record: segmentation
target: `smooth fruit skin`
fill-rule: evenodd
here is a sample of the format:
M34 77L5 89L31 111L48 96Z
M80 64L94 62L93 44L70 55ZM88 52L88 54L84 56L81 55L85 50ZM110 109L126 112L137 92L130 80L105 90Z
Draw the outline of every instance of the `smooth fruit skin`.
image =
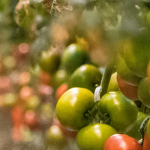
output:
M150 48L149 41L150 43L149 36L150 35L145 35L148 33L142 33L137 36L132 38L128 38L124 47L124 58L125 62L130 70L136 75L140 77L144 77L147 76L147 69L148 63L150 56L149 50Z
M41 59L39 63L40 68L45 72L50 74L54 74L58 69L60 65L61 59L61 58L60 54L52 50L47 50L49 51L43 51L41 57Z
M137 91L138 87L139 86L130 84L124 80L118 75L117 76L117 80L120 91L124 94L123 95L132 100L136 100L135 101L139 99L138 96Z
M149 108L150 108L150 98L149 85L149 81L148 77L145 77L144 79L143 77L138 86L138 91L137 92L139 100L146 106Z
M117 55L116 64L116 69L117 73L120 77L122 79L128 83L132 85L138 85L140 80L141 80L141 78L137 76L129 69L124 60L120 55Z
M143 137L142 136L139 130L142 122L143 122L143 121L147 116L148 115L144 113L139 111L138 114L138 116L135 124L132 129L125 133L128 135L136 139L137 140L139 140Z
M105 144L104 149L105 150L143 150L141 145L133 138L125 134L115 134L110 137L108 139Z
M150 139L147 132L146 132L144 136L143 146L143 150L149 150L150 148Z
M103 147L106 140L112 135L117 133L115 129L112 127L106 124L101 124L97 123L97 124L90 125L83 128L78 132L77 137L77 145L80 149L81 150L103 150Z
M56 96L57 100L61 97L63 93L65 93L68 89L68 84L65 83L63 84L57 88L56 92Z
M119 91L119 89L117 81L117 72L114 72L111 76L108 87L107 92L115 91Z
M45 137L46 145L52 148L53 150L53 148L58 149L62 148L62 150L67 143L67 140L66 140L60 127L56 125L52 125L47 131L46 129Z
M108 114L108 115L110 118L110 125L116 129L118 133L122 133L126 132L132 128L136 121L138 113L138 109L135 103L129 99L124 96L120 91L114 91L116 92L111 92L107 93L103 96L99 102L98 107L100 113L104 115L104 114Z
M75 70L71 76L70 81L69 87L71 88L74 87L81 87L86 88L93 92L93 94L97 84L98 85L99 85L101 80L102 76L98 68L93 65L87 64L85 64L81 66Z
M64 51L62 55L62 59L61 64L62 68L64 68L67 72L71 73L80 66L84 64L89 62L89 55L87 51L87 50L84 49L81 45L74 43L70 45L64 50Z
M91 120L85 115L87 111L92 109L94 106L95 105L94 100L94 94L90 91L88 89L82 88L72 88L68 90L67 90L60 98L57 103L56 108L56 115L61 124L65 127L72 130L78 130L87 125L91 123Z
M60 69L56 71L56 72L52 77L52 86L54 90L58 90L56 89L63 84L68 82L70 77L70 76L67 72L67 71L63 69Z

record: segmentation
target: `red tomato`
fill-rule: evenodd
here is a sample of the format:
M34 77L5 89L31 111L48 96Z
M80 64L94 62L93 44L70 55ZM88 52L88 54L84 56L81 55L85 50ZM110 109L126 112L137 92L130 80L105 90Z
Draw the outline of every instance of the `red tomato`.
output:
M123 94L123 95L132 100L136 100L134 101L138 100L138 97L137 92L138 86L132 85L127 82L124 80L120 78L121 77L117 75L117 78L118 86L120 90Z
M143 150L150 150L150 138L149 138L147 133L145 133L143 145Z
M112 135L111 137L109 137L104 146L104 150L143 150L141 145L133 138L125 134L116 134Z
M62 94L68 90L68 84L65 83L60 86L58 88L56 92L56 96L57 100L61 97Z

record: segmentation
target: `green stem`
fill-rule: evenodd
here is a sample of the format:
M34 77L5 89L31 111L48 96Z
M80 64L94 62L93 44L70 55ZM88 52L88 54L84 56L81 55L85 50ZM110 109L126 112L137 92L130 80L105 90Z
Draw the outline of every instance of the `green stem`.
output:
M106 65L105 71L102 78L100 86L102 87L100 94L100 98L101 97L106 93L107 93L107 91L109 83L111 76L114 71L114 61L109 61Z

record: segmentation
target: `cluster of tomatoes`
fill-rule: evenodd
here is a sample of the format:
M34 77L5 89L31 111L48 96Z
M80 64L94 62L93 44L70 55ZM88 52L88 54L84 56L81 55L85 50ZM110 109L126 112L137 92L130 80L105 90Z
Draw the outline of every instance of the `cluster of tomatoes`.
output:
M139 35L134 37L125 39L121 49L117 53L113 66L114 67L109 75L107 73L108 69L98 65L91 61L90 56L90 51L87 50L86 47L78 43L71 44L62 52L51 49L43 53L39 64L41 68L44 71L50 74L52 81L52 85L57 100L56 105L56 113L57 121L69 132L75 132L75 140L79 149L84 150L148 150L150 146L150 130L149 111L150 105L149 97L150 99L149 88L149 62L150 58L149 47L149 36L145 33L139 33ZM108 82L106 87L103 87L106 81ZM145 41L145 45L143 47L143 40ZM107 77L109 80L104 81ZM105 92L101 94L104 90Z

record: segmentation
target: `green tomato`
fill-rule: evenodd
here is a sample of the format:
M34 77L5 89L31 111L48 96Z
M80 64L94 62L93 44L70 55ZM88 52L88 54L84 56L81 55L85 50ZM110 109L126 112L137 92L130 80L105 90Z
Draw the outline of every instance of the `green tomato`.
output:
M136 75L140 77L145 77L147 74L147 66L149 61L150 53L149 48L150 50L150 40L149 35L145 34L141 34L136 37L127 39L126 43L124 47L124 59L126 64L131 71Z
M51 50L47 50L49 51L43 51L41 57L41 59L39 63L40 68L45 72L50 74L54 74L58 69L60 65L61 58L60 54L55 51Z
M63 69L60 69L57 71L56 72L52 77L52 86L54 89L55 90L61 85L64 83L68 83L68 81L70 77L70 76L67 72L67 71Z
M99 85L101 80L102 76L98 68L93 65L87 64L85 64L81 66L75 70L71 76L70 81L69 87L71 88L74 87L81 87L86 88L93 92L93 94L97 84L98 85Z
M128 135L132 137L137 140L139 140L143 137L142 136L139 130L142 122L143 122L143 121L147 116L148 115L142 112L138 112L138 116L135 124L132 129L131 129L127 132L125 133Z
M122 79L129 83L129 84L138 85L138 84L141 79L141 78L137 76L129 69L124 60L120 55L117 56L116 65L116 69L117 73L120 77Z
M81 150L103 150L104 144L107 139L112 135L117 133L117 131L112 127L106 124L101 124L97 123L97 124L90 125L83 128L78 132L77 137L77 144L80 149Z
M98 104L99 108L98 107L99 111L100 114L109 116L110 120L110 125L113 127L120 133L126 132L131 129L134 125L136 121L138 113L138 109L135 103L131 100L125 97L120 91L115 91L117 92L111 92L104 94Z
M150 108L150 97L149 88L150 84L149 86L149 81L148 77L145 77L144 79L143 77L138 86L138 88L137 92L139 100L146 106Z
M74 43L74 44L69 45L65 50L62 55L62 59L61 64L63 68L67 70L67 72L71 73L76 69L83 64L88 63L89 61L89 55L87 51L87 50L84 49L83 46L82 46L78 44Z
M119 91L119 89L117 79L117 72L114 72L111 76L108 87L107 92L114 91Z
M60 127L56 125L51 125L53 126L50 126L48 130L46 130L45 136L45 140L48 147L57 149L64 148L66 146L67 142L67 140L66 140Z
M90 91L88 89L82 88L72 88L68 90L60 97L60 98L57 103L56 108L56 115L61 124L65 127L72 130L78 130L87 125L91 123L93 121L87 117L86 114L87 112L93 108L95 104L94 101L94 94Z

